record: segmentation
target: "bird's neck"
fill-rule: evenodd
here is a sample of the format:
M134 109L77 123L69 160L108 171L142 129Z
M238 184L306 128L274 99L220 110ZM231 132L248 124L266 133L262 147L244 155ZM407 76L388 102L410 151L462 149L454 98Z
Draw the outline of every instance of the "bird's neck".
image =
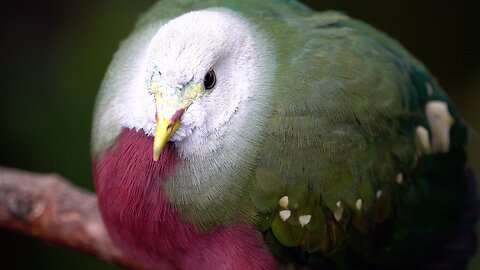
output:
M250 225L242 224L230 227L220 227L210 234L198 232L195 226L180 217L164 192L163 185L175 173L175 169L180 162L174 145L169 143L165 147L158 161L153 161L152 154L153 138L146 136L143 132L124 129L119 136L115 145L108 150L97 160L93 161L93 171L99 206L104 221L112 239L123 251L138 260L144 262L147 268L164 269L174 268L183 263L195 263L195 258L199 259L206 250L212 251L218 249L216 254L222 254L216 263L213 257L210 262L215 269L218 262L225 262L225 256L230 257L233 265L242 265L249 266L251 262L248 258L254 257L261 258L258 263L264 266L273 265L273 260L260 235ZM185 261L185 256L191 258Z

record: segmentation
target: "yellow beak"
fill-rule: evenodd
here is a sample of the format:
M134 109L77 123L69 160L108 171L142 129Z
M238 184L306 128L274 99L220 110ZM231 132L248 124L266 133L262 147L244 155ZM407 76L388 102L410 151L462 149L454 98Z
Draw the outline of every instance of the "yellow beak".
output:
M162 151L167 141L175 131L179 128L180 124L180 118L174 119L176 120L167 119L159 120L157 117L157 123L155 132L153 152L153 157L154 161L158 161L160 154Z

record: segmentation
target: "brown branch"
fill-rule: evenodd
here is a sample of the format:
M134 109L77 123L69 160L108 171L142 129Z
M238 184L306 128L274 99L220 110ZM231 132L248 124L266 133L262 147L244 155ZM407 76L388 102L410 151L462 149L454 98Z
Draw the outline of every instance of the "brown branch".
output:
M53 174L45 175L0 167L0 227L20 232L43 240L52 243L69 247L97 257L104 260L129 268L139 269L138 264L124 256L113 244L109 238L100 216L96 201L96 196L92 193L74 186L60 176Z

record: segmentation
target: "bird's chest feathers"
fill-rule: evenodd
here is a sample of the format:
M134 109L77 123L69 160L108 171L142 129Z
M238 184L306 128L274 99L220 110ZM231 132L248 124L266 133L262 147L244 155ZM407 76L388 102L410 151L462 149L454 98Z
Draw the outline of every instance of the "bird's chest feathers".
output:
M182 220L169 202L163 188L163 182L173 173L178 163L177 153L172 144L167 144L159 160L155 162L152 158L152 151L153 139L147 136L141 131L137 132L130 130L124 129L119 136L116 145L109 150L96 161L93 167L100 208L105 222L114 241L125 250L136 250L140 244L145 249L163 253L176 249L188 247L190 239L197 237L194 226Z

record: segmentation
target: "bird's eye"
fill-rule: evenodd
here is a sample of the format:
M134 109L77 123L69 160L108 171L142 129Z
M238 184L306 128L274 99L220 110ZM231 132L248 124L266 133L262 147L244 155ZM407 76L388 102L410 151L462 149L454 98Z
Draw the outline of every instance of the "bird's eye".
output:
M215 70L211 70L205 75L204 79L204 83L205 89L209 90L213 88L215 86L216 82L216 75L214 71Z

